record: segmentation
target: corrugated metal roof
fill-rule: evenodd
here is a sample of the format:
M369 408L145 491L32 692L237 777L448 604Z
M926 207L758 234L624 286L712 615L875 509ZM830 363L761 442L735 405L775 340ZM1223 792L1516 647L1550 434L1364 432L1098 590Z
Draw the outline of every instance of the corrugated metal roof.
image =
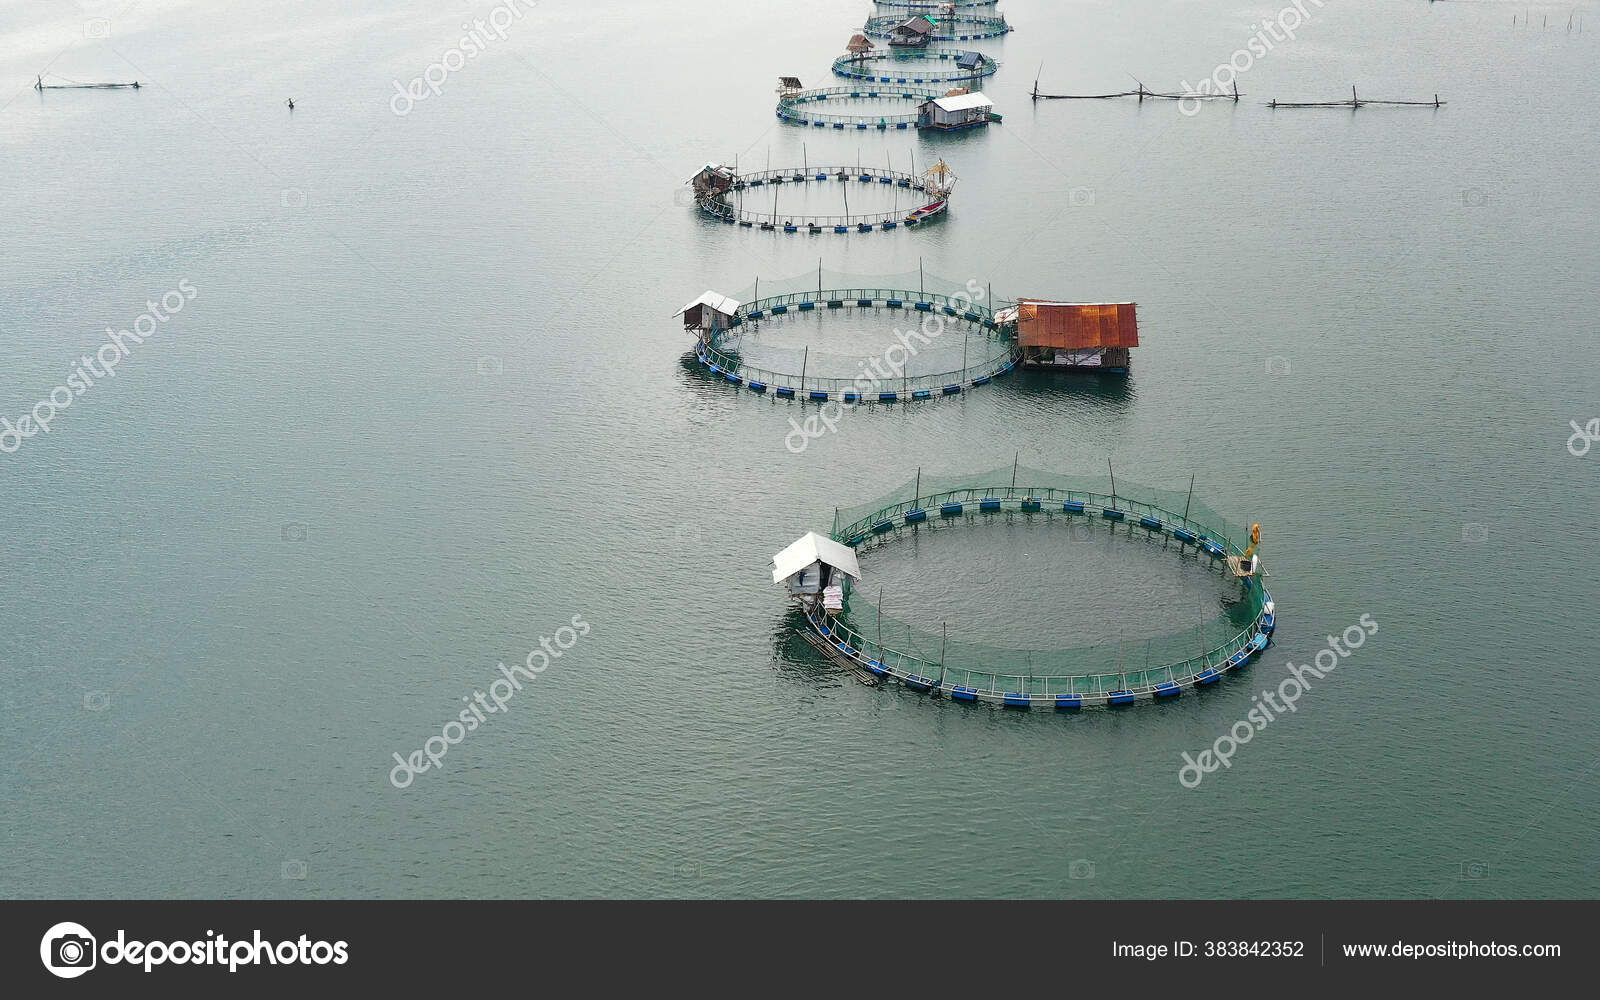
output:
M862 577L855 552L846 546L814 532L809 532L774 556L773 582L778 583L816 562L823 562L858 580Z
M1018 337L1021 346L1075 349L1088 348L1125 348L1138 346L1136 303L1072 303L1019 299L1018 304Z
M979 92L933 99L933 103L943 111L952 112L981 108L992 108L993 105L983 93Z
M718 312L730 315L734 314L740 305L739 301L709 290L699 297L687 304L674 315L680 315L700 305L708 305Z

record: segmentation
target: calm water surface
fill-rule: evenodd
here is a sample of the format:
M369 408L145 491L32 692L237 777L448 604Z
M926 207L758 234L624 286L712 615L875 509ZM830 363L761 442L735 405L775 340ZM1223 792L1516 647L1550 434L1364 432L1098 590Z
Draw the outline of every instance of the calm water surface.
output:
M185 281L197 294L41 433L1 457L0 601L0 893L10 896L1084 896L1540 897L1596 895L1597 455L1568 454L1569 421L1595 417L1600 132L1570 94L1593 84L1600 30L1514 29L1505 5L1330 1L1239 79L1245 100L1186 116L1171 102L1029 102L1029 88L1082 93L1198 82L1247 42L1274 4L1007 1L1015 34L980 46L1004 63L986 87L1005 124L955 136L834 132L778 124L772 112L778 73L820 86L867 5L543 0L402 116L396 90L440 58L492 4L85 2L0 5L0 414L15 423L99 345ZM928 472L1006 467L1025 465L1186 488L1236 520L1260 521L1282 620L1275 647L1247 674L1171 704L1067 717L994 711L856 685L795 640L768 559L800 532ZM995 295L1139 301L1143 339L1127 382L1014 377L949 402L856 414L797 456L783 446L800 405L733 391L696 373L672 311L701 292L802 275L826 268L875 275L916 270L993 286ZM942 532L868 561L906 614L1024 643L1148 636L1216 613L1217 594L1174 564L1041 531ZM923 164L943 156L961 176L949 218L920 232L785 237L700 220L681 183L706 160ZM1252 696L1366 613L1380 632L1197 790L1180 787L1177 768L1248 712ZM404 792L390 784L393 753L408 754L576 615L591 631ZM1272 112L1261 101L1337 98L1356 82L1367 96L1445 97L1446 108ZM77 80L141 80L140 91L28 90L40 72Z

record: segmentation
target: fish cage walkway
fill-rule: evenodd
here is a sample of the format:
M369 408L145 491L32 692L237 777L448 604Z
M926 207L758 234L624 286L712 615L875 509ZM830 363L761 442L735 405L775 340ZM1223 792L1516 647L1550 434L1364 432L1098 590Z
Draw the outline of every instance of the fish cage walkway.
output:
M1275 607L1262 579L1244 578L1243 615L1249 625L1226 629L1220 641L1207 638L1202 628L1194 655L1132 670L1002 669L1003 664L950 666L938 655L879 642L848 622L860 619L861 599L853 593L843 614L829 615L812 605L804 613L810 627L836 653L877 678L891 678L916 691L1015 708L1074 709L1131 704L1142 699L1161 700L1210 685L1258 657L1267 646L1275 628ZM833 539L853 548L929 522L953 524L1009 512L1050 517L1082 518L1155 536L1165 535L1177 542L1181 553L1192 547L1198 555L1220 565L1241 551L1233 539L1197 520L1124 495L1061 488L997 485L962 487L887 506L834 531ZM997 659L1002 652L1070 663L1079 650L1024 651L995 649ZM928 645L939 646L938 635Z
M872 82L910 84L941 83L973 81L995 74L999 64L990 56L958 49L930 49L926 50L879 50L848 54L835 58L831 71L838 77ZM889 73L884 69L870 69L872 64L897 64L905 62L942 62L958 60L965 56L976 56L979 62L974 69L956 69L941 73L914 69L915 75L905 75L905 70Z
M1000 0L872 0L876 6L888 9L910 10L915 12L928 11L942 11L952 9L971 9L997 6Z
M835 167L809 166L775 169L736 175L728 192L697 202L702 210L715 219L743 226L796 233L803 230L812 233L870 232L874 229L912 228L947 211L949 191L934 180L925 176L876 167ZM837 215L803 215L743 210L730 200L732 193L770 186L823 182L830 180L904 189L923 193L929 200L911 210Z
M1021 349L1011 340L1004 355L990 357L978 364L956 371L897 379L893 389L880 386L867 391L856 378L821 377L775 371L747 365L737 356L703 340L696 344L696 357L712 374L733 385L743 385L755 392L819 403L838 402L853 404L917 401L956 395L1013 371L1021 361ZM730 325L730 331L768 316L814 311L818 309L879 308L937 314L957 318L997 333L1000 329L991 309L953 296L915 291L875 288L852 288L799 292L760 299L740 306Z

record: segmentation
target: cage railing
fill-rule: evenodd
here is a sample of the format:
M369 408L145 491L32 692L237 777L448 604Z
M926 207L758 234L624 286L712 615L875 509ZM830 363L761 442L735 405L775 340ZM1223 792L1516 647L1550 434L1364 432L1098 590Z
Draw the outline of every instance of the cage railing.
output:
M911 393L941 391L948 386L970 386L976 380L992 379L1013 369L1020 360L1020 350L1008 345L1004 352L988 356L981 362L962 369L931 374L905 375L890 379L881 379L865 374L852 378L846 378L782 372L749 364L736 353L725 351L702 342L697 351L700 361L745 383L756 382L769 389L791 389L805 397L812 392L827 392L829 400L840 399L849 402L877 403L881 393L894 393L897 402ZM857 400L843 399L848 392L857 395ZM993 338L985 338L986 344L995 342Z
M1085 516L1103 517L1100 512L1106 509L1119 510L1135 517L1131 524L1138 525L1137 516L1147 515L1161 522L1165 528L1180 527L1194 534L1198 540L1215 542L1225 555L1238 555L1243 551L1229 534L1183 514L1176 513L1156 503L1139 500L1119 490L1116 494L1049 486L1016 485L1012 486L976 486L933 492L885 506L836 530L833 537L847 544L872 537L872 529L880 525L918 509L926 510L951 502L967 503L990 499L1010 501L1038 500L1042 509L1028 513L1064 513L1060 510L1044 511L1043 504L1083 503Z
M883 69L871 70L867 68L870 63L885 66L937 63L956 60L968 54L968 50L953 49L906 50L888 49L877 49L867 52L846 54L836 58L831 69L836 76L872 82L916 83L933 82L945 83L979 79L996 73L999 63L991 57L978 52L979 62L975 69L919 76L914 75L922 71L913 71L912 77L903 77L896 73L885 76Z

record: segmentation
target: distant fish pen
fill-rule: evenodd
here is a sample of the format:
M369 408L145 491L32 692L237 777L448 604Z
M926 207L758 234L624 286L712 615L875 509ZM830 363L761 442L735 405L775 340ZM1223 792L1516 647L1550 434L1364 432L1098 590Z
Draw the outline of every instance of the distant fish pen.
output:
M879 309L937 313L973 324L989 331L998 331L992 313L984 307L943 294L880 288L843 288L773 296L742 305L729 329L696 343L696 358L711 374L732 385L742 385L754 392L817 403L836 402L859 404L914 402L957 395L1013 371L1021 360L1020 348L1005 340L1003 351L960 369L935 374L894 378L892 384L875 381L865 388L860 378L809 376L803 366L800 372L780 372L746 364L737 351L727 349L728 336L744 325L769 317L816 310Z
M931 31L920 32L921 41L968 41L1002 37L1013 29L1003 15L987 16L967 14L941 16L931 22ZM906 23L902 16L870 16L863 29L867 35L895 42L907 36L896 31Z
M1230 523L1188 495L1094 477L1070 477L1013 465L982 474L936 482L921 476L890 496L855 510L838 512L818 571L831 585L812 594L786 580L811 632L807 637L832 659L871 680L890 678L916 691L1010 708L1077 709L1173 698L1188 690L1207 687L1260 655L1272 638L1276 610L1254 551L1260 530ZM1183 559L1194 559L1240 581L1243 590L1219 618L1169 636L1067 649L1025 649L962 641L890 618L863 597L855 555L916 532L949 530L991 518L1017 519L1044 524L1063 518L1087 530L1143 536Z
M1144 88L1141 82L1136 81L1137 89L1097 94L1080 94L1070 95L1041 93L1038 88L1038 79L1036 78L1031 95L1032 99L1036 102L1040 100L1102 100L1133 97L1141 102L1146 99L1154 99L1184 101L1224 100L1238 103L1241 96L1235 81L1231 92L1155 92Z
M955 49L927 49L903 51L891 50L874 50L848 53L836 58L831 69L836 76L873 82L922 84L972 81L995 74L999 64L991 57L974 51ZM917 69L917 75L903 75L899 72L886 74L882 68L873 68L874 63L894 65L908 62L954 62L956 67L943 74Z
M141 85L138 81L105 83L84 83L70 80L64 77L54 76L53 79L63 80L63 83L46 83L42 75L37 78L33 89L40 91L49 90L84 89L140 89Z
M721 165L709 164L691 180L697 204L704 213L727 223L765 230L782 230L787 233L842 233L913 228L946 212L956 176L942 161L920 175L876 167L846 166L808 166L781 168L741 174ZM850 213L848 186L843 188L845 213L836 215L788 214L776 212L778 191L774 189L773 212L746 210L737 195L760 188L831 181L847 184L886 186L897 193L902 189L920 195L913 207L884 212Z
M1265 105L1270 108L1277 109L1317 108L1357 108L1370 105L1385 106L1406 106L1440 108L1446 104L1435 94L1432 101L1358 99L1356 88L1353 84L1351 88L1352 95L1349 100L1314 102L1285 102L1274 99Z
M994 311L977 300L987 300L987 291L971 292L956 284L932 278L932 289L915 274L908 275L919 288L848 286L824 282L819 268L816 287L761 297L759 292L746 303L709 291L679 311L686 331L696 336L694 358L714 377L725 383L777 398L816 403L870 404L912 402L955 396L1015 370L1022 358L1013 332L998 321ZM964 341L961 368L923 375L895 374L893 378L817 376L808 368L809 346L796 371L781 371L749 364L736 345L744 330L770 318L816 312L822 314L864 309L898 311L919 316L922 323L952 319L984 333L983 358L971 357L969 339Z

